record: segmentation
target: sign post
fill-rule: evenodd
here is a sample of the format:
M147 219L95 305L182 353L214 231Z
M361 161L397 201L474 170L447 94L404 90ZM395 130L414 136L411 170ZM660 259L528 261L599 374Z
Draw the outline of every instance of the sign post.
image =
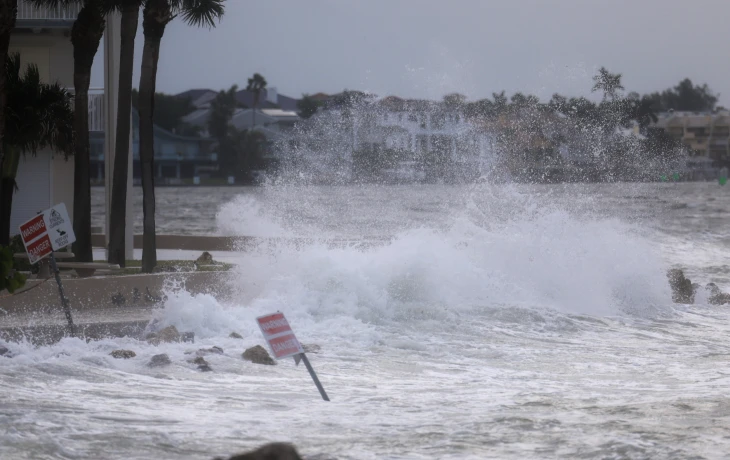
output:
M65 205L61 203L41 213L35 217L20 225L20 234L28 254L30 263L34 264L45 257L50 256L51 267L54 272L59 291L61 301L71 334L75 334L75 328L68 300L65 295L56 261L53 253L75 242L75 235Z
M283 313L278 312L276 313L263 316L256 318L263 335L276 358L279 359L293 356L297 365L302 359L323 400L330 401L330 400L309 361L301 345L297 339Z

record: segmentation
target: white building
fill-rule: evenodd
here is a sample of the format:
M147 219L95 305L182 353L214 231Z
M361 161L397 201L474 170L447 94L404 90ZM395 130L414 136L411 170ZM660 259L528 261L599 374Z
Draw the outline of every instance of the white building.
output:
M22 66L31 63L37 64L42 82L57 82L73 91L73 49L70 39L71 29L78 13L79 6L47 8L35 8L26 0L19 0L16 26L11 35L9 53L20 53ZM62 156L46 149L35 156L27 155L20 162L17 180L19 190L14 194L11 221L11 234L16 233L20 223L34 216L40 211L62 202L66 204L70 216L73 220L74 166L72 157L66 162ZM120 16L116 14L108 17L103 43L104 74L105 88L91 92L89 103L91 129L105 131L106 177L113 177L113 161L116 125L116 110L120 36ZM127 257L132 259L132 239L131 154L127 205ZM104 232L108 236L108 222L111 187L111 181L107 181L107 220ZM96 57L101 58L102 51Z

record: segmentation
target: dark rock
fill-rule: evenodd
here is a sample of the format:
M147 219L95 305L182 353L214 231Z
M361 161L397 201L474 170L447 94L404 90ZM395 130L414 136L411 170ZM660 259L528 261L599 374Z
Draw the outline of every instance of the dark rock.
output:
M190 361L190 362L197 365L199 370L203 372L208 372L212 371L212 369L207 361L202 357L197 357Z
M196 259L196 263L199 265L209 265L213 263L213 259L212 255L208 252L206 251L205 253L204 251L200 257Z
M136 357L136 353L133 351L129 350L125 350L119 349L121 350L115 350L111 352L111 356L117 359L128 359Z
M227 460L303 460L293 445L286 443L269 443L253 451L232 456Z
M190 343L194 343L195 339L195 333L191 331L192 332L183 332L181 335L181 339L183 342Z
M242 355L243 359L250 361L256 364L275 365L276 363L270 356L266 349L259 345L257 345L244 351Z
M212 348L206 349L199 349L197 353L199 356L203 356L209 354L220 354L220 355L224 354L224 352L222 348L217 346L213 346Z
M153 356L148 364L149 367L160 367L165 366L171 364L171 360L167 354L159 354Z
M0 346L0 356L8 357L8 358L12 357L12 354L11 354L9 349L3 346Z
M148 287L146 287L145 299L150 302L157 303L162 301L164 297L152 295Z
M239 339L243 339L243 337L239 334L236 332L231 332L231 335L230 333L229 338Z
M139 302L141 298L141 294L138 288L134 286L133 291L133 300L135 303Z
M678 269L672 269L668 271L667 275L672 292L672 298L675 303L693 304L694 300L694 290L690 280L686 278L682 270Z
M302 344L302 347L305 353L319 353L321 350L321 346L315 344L311 344L307 345L308 344Z

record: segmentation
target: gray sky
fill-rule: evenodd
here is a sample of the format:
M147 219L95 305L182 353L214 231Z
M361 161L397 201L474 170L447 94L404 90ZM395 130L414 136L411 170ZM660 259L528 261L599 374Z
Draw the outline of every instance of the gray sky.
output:
M557 91L565 95L589 95L595 70L601 66L622 74L625 88L643 93L672 87L686 76L721 93L721 104L730 107L730 0L546 0L227 0L226 14L219 25L212 30L187 27L179 19L170 24L163 39L158 74L158 91L175 93L192 88L224 89L235 83L242 87L254 72L259 72L281 93L294 97L317 92L336 93L346 88L371 91L381 95L436 98L456 90L474 100L489 96L494 91L535 93L544 101ZM93 86L102 86L101 52L97 59ZM143 38L140 25L135 59L139 68Z

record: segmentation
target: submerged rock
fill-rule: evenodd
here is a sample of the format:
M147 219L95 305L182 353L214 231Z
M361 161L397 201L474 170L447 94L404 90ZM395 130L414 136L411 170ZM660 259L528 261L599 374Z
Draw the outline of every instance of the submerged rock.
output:
M721 292L718 286L714 283L708 283L705 287L709 294L709 303L713 305L724 305L730 303L730 294L725 293Z
M136 353L134 351L130 350L125 350L121 349L119 350L115 350L110 353L113 358L118 359L128 359L136 357Z
M167 354L159 354L153 356L148 364L149 367L160 367L165 366L171 364L171 360Z
M321 346L314 344L302 344L302 347L305 353L319 353L321 350Z
M181 339L183 342L190 343L194 343L195 339L195 333L193 332L183 332L181 335Z
M222 348L217 346L213 346L212 348L206 349L200 349L196 352L199 356L203 356L209 354L220 354L220 355L224 354L224 352Z
M189 362L197 365L199 370L203 372L208 372L212 371L212 369L207 361L202 357L197 357Z
M286 443L269 443L253 451L232 456L227 460L303 460L293 445ZM223 460L221 457L214 460Z
M242 355L243 359L250 361L256 364L275 365L276 363L270 356L266 349L259 345L249 348L244 351Z
M12 354L11 354L9 349L3 346L0 346L0 356L3 356L8 358L12 357Z
M243 337L241 335L236 332L231 332L229 336L229 338L239 339L243 339Z
M208 252L207 251L202 253L200 257L196 259L196 263L199 265L208 265L213 264L213 259L212 255Z
M151 344L155 345L159 345L160 343L164 343L181 342L181 335L175 326L169 326L156 333L151 333L146 336L146 340Z
M693 304L694 300L694 294L695 294L693 286L690 280L685 277L684 272L680 269L672 269L668 271L667 275L672 292L672 298L675 303Z

